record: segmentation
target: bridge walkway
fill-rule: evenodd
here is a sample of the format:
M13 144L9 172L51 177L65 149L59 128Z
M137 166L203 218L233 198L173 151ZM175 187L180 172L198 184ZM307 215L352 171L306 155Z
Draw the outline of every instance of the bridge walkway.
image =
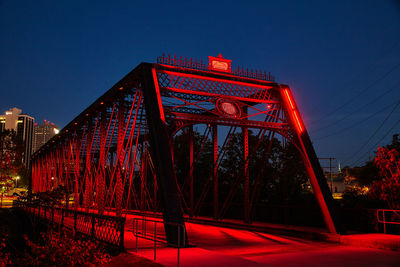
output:
M213 225L209 225L190 222L186 222L186 227L191 246L180 250L180 266L329 266L347 266L351 267L358 266L400 266L400 249L393 251L364 247L359 242L371 237L376 241L389 235L377 234L353 235L352 238L357 242L347 242L347 246L337 242L333 242L309 240L297 237L291 237L254 231L247 229L236 229ZM165 266L177 266L177 249L157 242L156 262L160 263ZM125 249L131 253L136 253L136 239L132 232L133 226L132 224L135 218L142 218L144 216L128 214L125 229ZM138 255L154 260L154 242L138 238ZM389 242L400 246L400 236L394 236ZM152 231L150 226L146 231ZM163 231L157 227L157 232Z

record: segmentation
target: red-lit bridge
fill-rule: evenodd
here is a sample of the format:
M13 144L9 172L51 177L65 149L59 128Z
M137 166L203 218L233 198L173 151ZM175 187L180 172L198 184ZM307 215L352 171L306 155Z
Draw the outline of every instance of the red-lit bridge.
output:
M293 96L288 86L274 82L271 75L263 72L231 68L231 61L221 57L209 57L209 63L167 56L161 56L154 64L142 63L133 70L73 120L32 156L32 193L48 191L63 185L71 195L66 198L65 205L86 213L105 214L121 217L142 212L162 213L166 238L169 243L184 246L188 243L184 217L193 218L206 215L218 222L224 221L230 211L235 210L245 224L250 224L260 193L265 169L268 165L273 140L277 135L285 142L290 142L295 146L302 159L328 231L335 234L344 232L340 216L331 195L325 178ZM233 140L237 136L241 137L242 148L228 183L222 183L219 179L221 164ZM259 170L248 170L257 156L264 162ZM184 133L186 139L178 144L176 139L177 133ZM187 164L186 172L177 171L177 164ZM249 130L256 132L254 140L249 146ZM240 213L237 212L238 206L231 203L240 198ZM210 146L211 155L205 156L206 146ZM188 150L179 147L182 143L187 144ZM204 171L210 166L208 174ZM253 171L257 175L249 176ZM220 187L226 189L221 193Z

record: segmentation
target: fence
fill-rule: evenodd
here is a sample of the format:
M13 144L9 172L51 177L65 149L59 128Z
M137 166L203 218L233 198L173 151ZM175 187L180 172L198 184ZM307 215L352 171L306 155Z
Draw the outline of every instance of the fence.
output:
M400 210L381 209L378 209L377 212L377 219L379 223L383 223L384 231L385 235L386 233L386 224L393 224L400 225ZM380 217L380 214L382 214L382 217Z
M58 224L62 227L66 227L74 230L75 233L79 233L94 239L116 247L123 251L124 247L124 234L125 218L106 215L102 215L93 213L88 213L76 210L67 209L59 207L52 207L29 202L15 201L13 203L13 207L24 210L30 214L46 221L52 224Z
M133 233L136 238L136 254L138 251L138 238L146 239L154 242L154 250L153 254L154 260L156 260L157 252L157 242L166 244L177 248L177 266L179 267L180 261L180 247L186 247L186 238L185 234L186 234L185 226L181 224L146 219L145 217L143 218L135 218L133 222ZM163 224L166 224L173 227L177 227L177 238L178 244L173 244L167 242L166 238L163 238L162 231L157 231L157 226L162 225L158 228L164 229ZM154 224L154 228L147 228L148 223L150 224Z

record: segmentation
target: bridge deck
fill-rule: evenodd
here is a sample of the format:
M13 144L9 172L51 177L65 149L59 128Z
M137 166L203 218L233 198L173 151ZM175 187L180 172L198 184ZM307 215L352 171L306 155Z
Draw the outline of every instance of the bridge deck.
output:
M180 266L329 266L400 266L400 236L377 234L370 234L342 236L345 244L306 240L294 237L285 237L261 232L188 222L185 223L191 247L180 249ZM152 241L134 237L133 231L133 223L135 219L143 219L141 215L127 214L124 232L124 248L131 253L135 253L138 247L138 255L154 260L154 245L156 245L157 256L156 261L165 266L177 266L177 249L158 242L156 244ZM157 235L161 237L164 233L161 219L148 216L145 218L161 222L157 226ZM147 231L150 235L154 233L154 223L148 222ZM365 247L368 243L377 247L388 248L396 251L391 251ZM69 218L64 218L64 225L72 228L73 221ZM60 219L58 215L54 214L53 221L59 223ZM40 216L45 217L42 211Z
M400 252L361 247L360 245L343 245L339 243L306 240L293 237L286 237L241 229L235 229L187 222L186 225L191 247L180 250L180 266L329 266L347 266L351 267L358 266L399 266L400 260ZM177 250L157 242L157 256L156 261L166 266L177 266ZM125 231L125 248L132 253L136 253L136 239L132 232L132 223L134 218L142 218L137 215L127 215ZM138 255L154 260L154 242L138 238ZM376 240L389 235L352 235L353 240L360 241L365 240L371 237ZM400 236L394 236L390 242L400 248ZM162 230L157 227L157 231Z

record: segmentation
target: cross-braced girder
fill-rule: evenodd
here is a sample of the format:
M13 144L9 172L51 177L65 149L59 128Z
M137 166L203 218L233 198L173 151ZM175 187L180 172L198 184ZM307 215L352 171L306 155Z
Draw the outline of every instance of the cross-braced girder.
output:
M72 202L66 201L66 206L71 204L76 208L83 208L87 211L96 210L100 213L114 213L120 217L129 210L162 212L166 222L183 224L183 214L187 213L191 218L201 215L202 206L211 198L213 204L211 216L222 221L239 189L243 203L243 220L249 223L260 192L259 187L263 179L263 168L253 179L249 176L251 161L261 154L267 167L273 138L278 134L291 141L299 150L328 227L331 232L341 232L341 225L307 133L289 88L271 81L236 76L232 74L154 64L142 63L71 122L63 130L32 156L32 192L47 191L61 185L66 187ZM233 170L229 189L219 176L233 139L240 135L242 145L237 170ZM174 139L178 132L187 134L187 172L183 174L175 170L181 152L174 151ZM204 185L196 188L200 165L207 146L211 146L210 171L203 175ZM178 243L174 234L178 229L169 229L166 223L166 233L169 240ZM256 132L256 143L249 145L249 130ZM203 136L198 132L197 127L204 130Z

